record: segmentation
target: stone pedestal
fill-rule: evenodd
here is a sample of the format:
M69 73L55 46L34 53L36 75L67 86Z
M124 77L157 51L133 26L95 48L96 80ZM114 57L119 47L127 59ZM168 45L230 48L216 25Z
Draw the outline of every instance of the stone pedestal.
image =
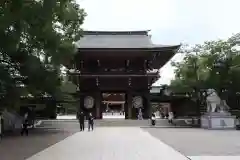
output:
M235 129L236 125L236 117L231 115L232 114L224 112L222 113L208 113L202 116L201 117L201 127L207 129Z

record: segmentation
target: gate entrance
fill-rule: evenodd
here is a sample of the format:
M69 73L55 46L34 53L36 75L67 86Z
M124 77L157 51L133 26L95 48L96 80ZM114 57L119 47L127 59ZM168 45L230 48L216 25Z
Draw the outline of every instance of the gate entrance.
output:
M125 104L125 93L103 93L103 102L102 100L103 106L103 112L102 114L103 118L114 118L121 119L125 118L125 112L124 108Z
M175 53L178 49L179 45L172 46L158 45L153 44L147 31L84 31L81 40L76 43L78 50L72 63L72 69L70 73L72 82L78 85L80 101L80 110L86 112L90 112L97 118L101 119L106 111L106 106L108 103L108 109L115 110L124 109L124 117L127 119L137 119L140 110L143 118L149 118L152 112L152 108L150 105L150 92L151 86L159 77L159 68L165 64ZM112 102L106 101L103 93L120 93L124 94L124 107L122 102Z

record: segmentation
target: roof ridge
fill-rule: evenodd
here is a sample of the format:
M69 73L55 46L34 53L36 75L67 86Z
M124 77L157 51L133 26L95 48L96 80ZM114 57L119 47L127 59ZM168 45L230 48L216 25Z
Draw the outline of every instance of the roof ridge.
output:
M92 31L88 30L90 31L85 30L84 32L83 30L83 35L147 35L148 37L148 32L151 30L143 30L127 31Z

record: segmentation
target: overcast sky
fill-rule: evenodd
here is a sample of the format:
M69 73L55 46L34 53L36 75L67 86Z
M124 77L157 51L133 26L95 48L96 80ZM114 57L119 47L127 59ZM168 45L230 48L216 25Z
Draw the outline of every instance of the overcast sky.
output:
M83 28L89 30L141 30L150 29L151 31L153 42L157 44L174 44L187 43L192 44L201 43L207 40L225 39L240 31L240 0L77 0L81 6L88 14L84 23ZM169 84L170 80L174 77L173 67L168 62L161 70L161 79L154 85L165 84ZM179 61L182 59L183 55L177 55L172 59Z

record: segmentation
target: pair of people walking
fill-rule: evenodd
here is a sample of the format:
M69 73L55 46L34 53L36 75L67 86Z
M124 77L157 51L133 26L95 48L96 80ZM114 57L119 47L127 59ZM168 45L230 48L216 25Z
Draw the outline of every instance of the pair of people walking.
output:
M85 120L85 116L83 112L80 112L78 117L80 125L80 131L84 131L85 127L85 123L84 125ZM88 131L89 131L94 129L94 118L90 112L87 118L88 120Z

